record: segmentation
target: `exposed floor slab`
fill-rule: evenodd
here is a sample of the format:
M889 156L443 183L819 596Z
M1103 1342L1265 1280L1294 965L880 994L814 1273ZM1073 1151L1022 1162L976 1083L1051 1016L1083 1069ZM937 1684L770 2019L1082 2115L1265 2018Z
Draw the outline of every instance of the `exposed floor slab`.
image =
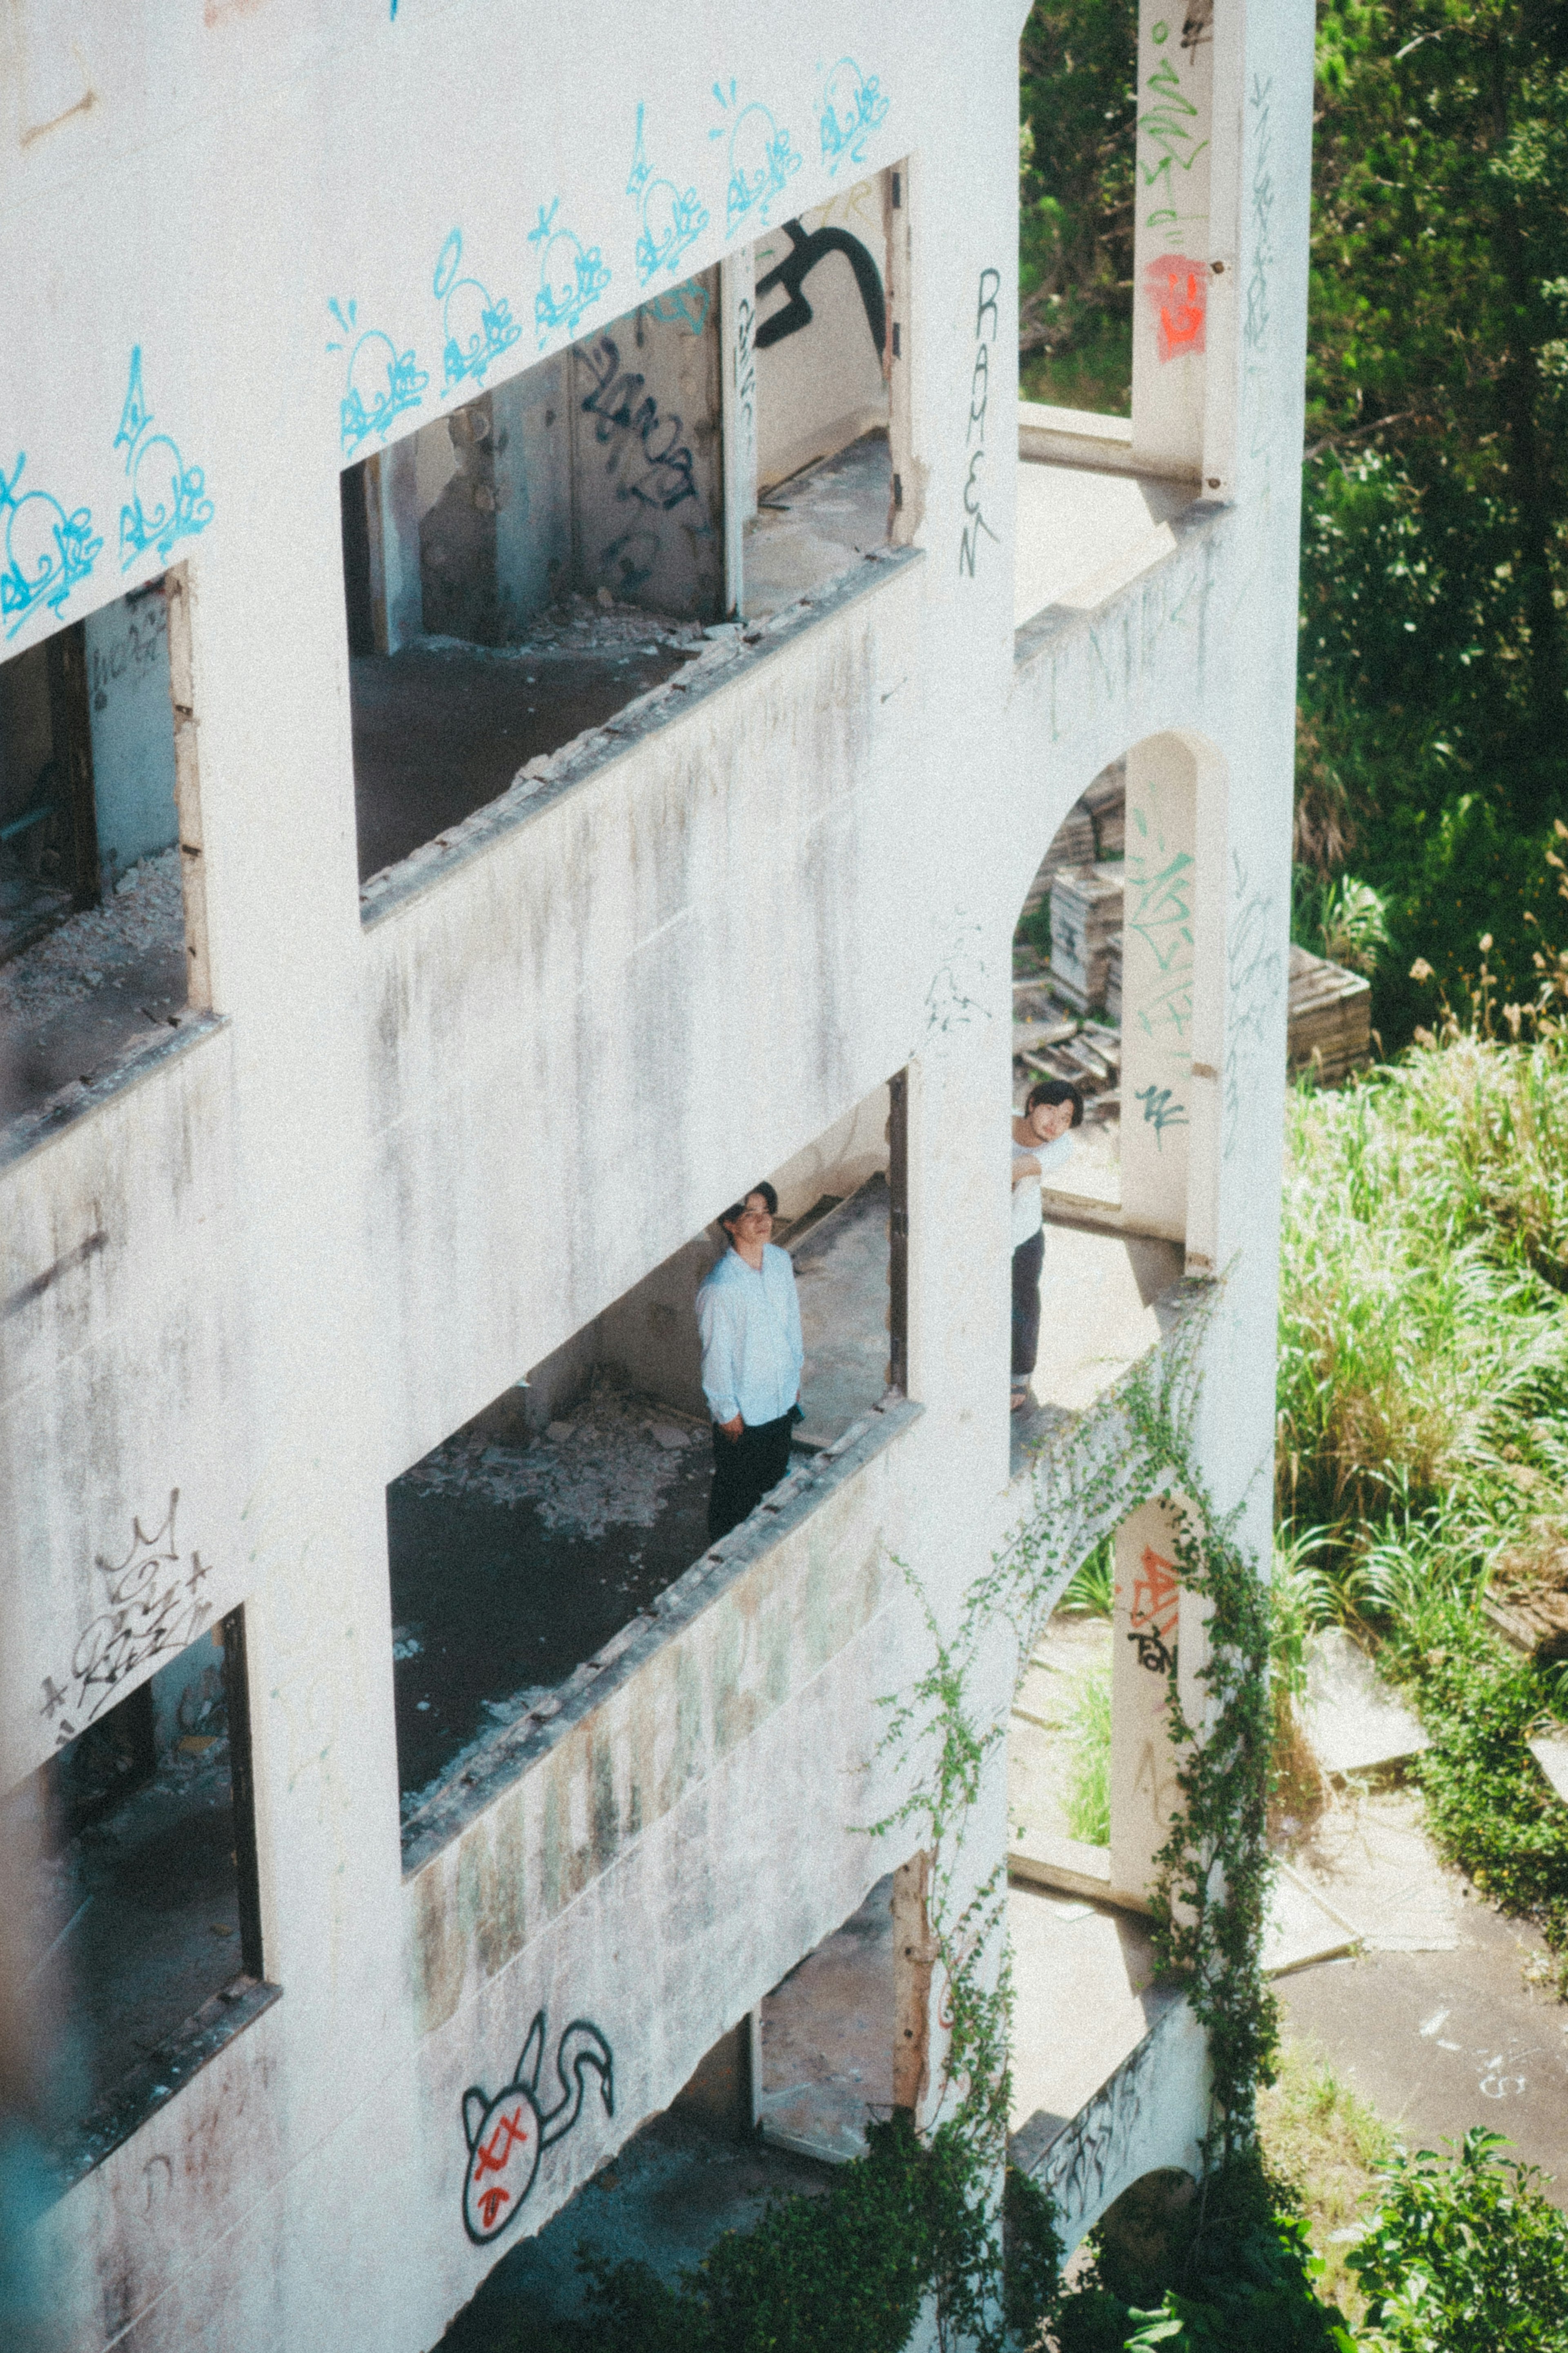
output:
M1408 1760L1428 1746L1427 1737L1414 1715L1382 1681L1372 1660L1342 1628L1330 1627L1314 1633L1309 1649L1303 1724L1308 1741L1322 1770L1332 1778L1377 1770Z
M132 868L102 906L69 914L0 968L0 1124L36 1110L64 1087L98 1081L137 1049L178 1027L187 1001L186 954L179 853L176 849Z
M1017 467L1015 575L1015 624L1016 628L1075 589L1089 586L1099 575L1134 551L1194 501L1194 485L1065 465L1023 461Z
M1054 2137L1110 2078L1179 1995L1153 1985L1152 1945L1147 1922L1092 1900L1010 1883L1006 1905L1014 1977L1013 2086L1010 2132L1026 2138L1031 2169Z
M766 617L853 568L864 556L887 544L891 507L891 459L887 432L876 430L763 493L756 518L747 528L743 557L743 609L747 621Z
M879 1174L788 1246L795 1270L805 1357L801 1399L805 1418L795 1435L802 1445L828 1446L887 1389L889 1360L889 1193L886 1179Z
M1177 1324L1189 1301L1182 1290L1184 1256L1180 1245L1156 1237L1110 1231L1047 1216L1042 1275L1039 1348L1027 1406L1012 1416L1012 1468L1014 1476L1027 1466L1030 1447L1047 1433L1056 1413L1085 1411Z

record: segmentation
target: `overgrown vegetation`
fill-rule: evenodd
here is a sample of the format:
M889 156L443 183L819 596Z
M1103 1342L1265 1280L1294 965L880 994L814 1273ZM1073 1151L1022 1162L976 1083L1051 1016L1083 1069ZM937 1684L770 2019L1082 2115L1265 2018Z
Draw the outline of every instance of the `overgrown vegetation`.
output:
M1394 2135L1377 2115L1312 2047L1287 2035L1282 2036L1278 2077L1259 2098L1259 2138L1267 2165L1276 2177L1291 2184L1312 2244L1323 2265L1316 2290L1354 2326L1363 2317L1364 2299L1358 2279L1346 2268L1352 2233L1363 2232L1381 2202L1380 2174L1395 2155Z
M1500 2154L1508 2145L1496 2134L1475 2127L1466 2134L1461 2148L1445 2160L1426 2149L1390 2167L1382 2205L1366 2236L1348 2258L1368 2298L1368 2332L1360 2339L1367 2353L1568 2353L1568 2220L1547 2200L1539 2172Z

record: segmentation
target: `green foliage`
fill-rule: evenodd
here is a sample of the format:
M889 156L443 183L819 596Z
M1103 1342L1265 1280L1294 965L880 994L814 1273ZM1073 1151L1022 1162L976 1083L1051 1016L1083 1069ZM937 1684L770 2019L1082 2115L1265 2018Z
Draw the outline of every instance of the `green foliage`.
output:
M608 2263L585 2249L581 2263L589 2284L584 2320L557 2326L545 2339L530 2341L530 2352L585 2353L613 2343L620 2353L901 2353L928 2289L936 2285L951 2324L971 2330L976 2345L1000 2346L989 2220L976 2204L962 2137L951 2124L923 2145L904 2119L870 2126L868 2155L840 2168L826 2194L777 2199L751 2230L721 2236L700 2264L669 2285L642 2262ZM1020 2339L1034 2333L1057 2306L1060 2252L1048 2201L1027 2179L1009 2171L1005 2190L999 2268L1002 2308Z
M1066 1792L1065 1810L1070 1836L1088 1844L1104 1846L1110 1843L1110 1778L1111 1735L1111 1700L1110 1662L1079 1675L1072 1698L1070 1718L1071 1743Z
M1020 350L1025 358L1025 397L1125 413L1131 376L1131 288L1132 263L1136 25L1134 0L1035 0L1020 45Z
M1063 2353L1352 2353L1352 2341L1337 2311L1321 2303L1312 2285L1321 2271L1289 2188L1269 2177L1254 2151L1247 2151L1210 2179L1180 2230L1151 2257L1142 2248L1130 2253L1103 2231L1099 2236L1095 2263L1084 2287L1063 2300L1057 2335Z
M1473 2127L1458 2153L1444 2160L1427 2149L1394 2162L1388 2174L1383 2204L1366 2237L1346 2260L1368 2295L1368 2353L1568 2353L1568 2220L1545 2199L1537 2171L1500 2156L1507 2143L1494 2133Z
M1526 1660L1505 1657L1460 1620L1453 1628L1453 1639L1422 1662L1417 1690L1433 1746L1420 1762L1430 1825L1442 1845L1481 1889L1510 1910L1537 1914L1558 1952L1568 1950L1568 1818L1527 1746L1528 1737L1563 1696L1555 1677Z

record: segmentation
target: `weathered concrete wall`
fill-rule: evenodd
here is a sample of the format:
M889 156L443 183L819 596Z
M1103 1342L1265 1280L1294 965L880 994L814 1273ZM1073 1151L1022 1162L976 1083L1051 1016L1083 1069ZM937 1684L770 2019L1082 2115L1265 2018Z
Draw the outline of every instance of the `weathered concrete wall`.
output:
M411 0L327 19L306 0L254 7L96 6L0 51L0 263L16 330L0 346L5 479L54 502L5 529L62 528L73 574L62 603L31 596L16 648L188 560L205 964L222 1022L0 1173L5 1280L4 1556L26 1620L4 1693L8 1779L49 1750L46 1696L101 1610L102 1572L179 1486L179 1556L199 1554L214 1610L246 1604L266 1967L283 1996L60 2203L52 2238L77 2344L256 2352L348 2327L397 2353L428 2344L492 2259L462 2229L463 2090L506 2084L535 2010L593 2019L614 2046L618 2094L547 2153L527 2218L542 2220L781 1971L844 1916L887 1862L852 1831L881 1801L848 1773L923 1656L921 1614L868 1586L877 1541L899 1550L948 1629L1005 1500L1007 1216L992 1140L1008 1075L1008 943L1018 902L1061 816L1110 757L1177 729L1226 779L1198 847L1221 985L1195 1000L1193 1060L1215 1071L1208 1137L1194 1102L1188 1193L1226 1285L1203 1439L1214 1484L1265 1511L1284 942L1310 12L1239 8L1215 53L1211 228L1240 299L1205 350L1205 448L1230 431L1225 509L1191 513L1123 575L1013 635L1016 12L814 5L766 21L656 8L625 69L583 19ZM438 2027L416 1998L416 1902L401 1877L384 1482L646 1277L763 1168L785 1163L908 1066L910 1380L921 1419L845 1489L826 1576L872 1611L805 1680L805 1630L771 1712L744 1678L775 1654L716 1604L709 1694L738 1693L737 1736L649 1827L630 1822L632 1735L573 1734L563 1809L564 1901L531 1932L544 1831L523 1869L523 1942L511 1951L502 1842L429 1932L458 2005ZM889 404L911 560L736 659L731 682L564 784L363 924L356 879L337 475L374 450L405 475L411 435L598 330L897 164L904 174ZM976 1807L961 1879L984 1880L1006 1835L999 1775ZM592 1763L607 1758L616 1836L595 1850ZM980 1696L1004 1700L1010 1664L999 1642Z
M889 402L886 377L889 174L855 179L826 201L757 241L751 254L757 289L755 345L758 480L764 489L889 420ZM867 92L862 79L858 101L874 112L885 100L879 91ZM847 149L839 159L839 177L847 179L854 167Z
M99 855L105 891L139 859L170 848L177 837L174 795L174 733L171 692L166 600L161 585L89 617L86 628L86 650Z

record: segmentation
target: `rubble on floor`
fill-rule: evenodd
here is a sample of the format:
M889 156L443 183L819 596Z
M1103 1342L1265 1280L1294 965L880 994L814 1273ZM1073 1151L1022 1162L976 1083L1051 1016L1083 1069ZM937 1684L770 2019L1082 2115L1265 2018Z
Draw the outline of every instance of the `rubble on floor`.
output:
M68 915L44 937L0 967L0 1012L21 1023L39 1022L135 969L150 953L184 940L184 916L179 850L175 848L130 869L100 906Z
M542 1440L517 1446L493 1442L481 1432L460 1432L425 1458L406 1475L417 1493L457 1493L502 1505L531 1500L544 1528L597 1541L612 1525L652 1528L663 1496L676 1478L682 1451L707 1440L707 1426L662 1404L651 1416L647 1404L602 1377L570 1416L551 1423Z

